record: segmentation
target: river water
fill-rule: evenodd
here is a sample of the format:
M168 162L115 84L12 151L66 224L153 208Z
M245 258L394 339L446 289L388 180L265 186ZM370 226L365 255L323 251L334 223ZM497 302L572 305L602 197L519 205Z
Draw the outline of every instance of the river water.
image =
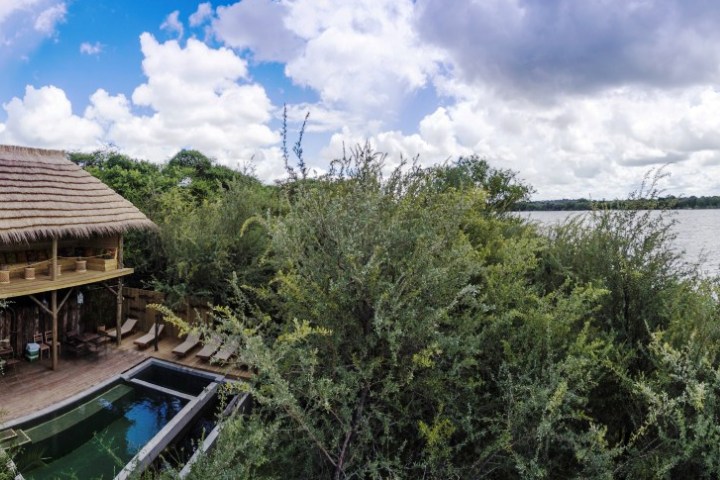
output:
M664 213L675 220L674 231L676 237L673 247L682 252L685 260L691 263L699 262L701 271L707 276L720 275L720 209L707 209L705 210L677 210ZM523 212L519 215L544 225L551 225L560 223L573 215L588 215L590 212L544 211L536 212Z

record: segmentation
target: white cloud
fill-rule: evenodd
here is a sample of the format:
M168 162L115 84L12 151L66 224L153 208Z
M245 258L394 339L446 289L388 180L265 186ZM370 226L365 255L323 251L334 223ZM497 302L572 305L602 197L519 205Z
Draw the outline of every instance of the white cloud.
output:
M40 13L35 20L34 29L46 35L51 35L55 30L57 24L63 22L67 11L65 3L60 3L51 6Z
M445 0L419 0L417 29L422 38L445 49L448 59L466 80L494 85L498 89L542 100L549 95L566 92L587 93L627 85L644 85L654 87L672 87L716 82L720 76L720 34L716 26L720 20L720 3L703 0L628 1L624 0L583 1L571 0L511 0L456 0L450 8Z
M414 28L414 3L409 0L366 0L354 2L320 2L307 0L274 2L269 0L244 0L229 7L219 7L213 29L218 38L234 48L251 50L257 60L286 61L285 73L294 83L317 91L322 101L321 109L328 111L343 111L352 116L392 118L407 94L425 86L437 67L438 50L420 42ZM359 125L369 125L363 120Z
M206 2L198 5L196 12L190 15L189 20L189 24L193 27L197 27L201 25L207 21L212 17L213 13L212 6L210 2Z
M31 9L31 8L39 3L39 0L5 0L2 2L0 2L0 24L13 14L19 11L26 11Z
M0 135L0 143L4 143L56 148L82 149L95 148L99 147L98 139L102 136L102 130L96 123L73 114L70 102L62 89L52 86L47 86L37 89L27 85L24 97L20 99L16 97L2 105L7 114L7 120Z
M212 28L216 37L227 45L240 50L249 49L257 61L273 61L286 62L298 54L304 42L285 26L288 13L288 4L284 2L278 2L270 0L244 0L229 6L218 6L217 11L217 16L212 23Z
M238 167L254 161L257 174L267 181L285 175L278 146L280 136L268 126L275 110L261 85L246 82L247 66L244 60L226 48L214 49L197 40L189 39L184 47L174 40L161 43L149 34L142 34L141 46L144 57L143 68L147 81L136 88L130 99L121 94L115 96L100 88L90 97L90 103L82 116L73 114L70 102L62 90L51 85L38 89L28 86L24 98L14 98L4 106L8 117L5 124L0 124L0 143L7 143L67 149L93 149L111 143L129 155L158 162L165 161L182 148L195 148L227 165ZM143 107L143 112L149 109L150 113L137 114L137 107Z
M249 161L253 157L262 163L257 170L268 178L273 178L272 170L280 170L279 155L274 155L272 147L278 143L278 135L266 125L272 120L273 106L260 85L244 82L247 75L247 66L244 60L226 48L214 49L195 39L189 39L184 48L176 41L159 42L149 34L142 34L141 45L144 56L143 67L147 82L137 87L129 100L123 96L111 96L102 90L95 93L86 115L107 126L106 139L133 155L157 161L165 160L182 148L196 148L228 165ZM131 110L136 106L149 107L153 113L148 115L134 115Z
M65 1L57 0L0 0L0 66L10 59L16 60L25 58L43 39L54 36L56 32L57 25L64 21L67 9Z
M667 171L672 174L665 184L671 194L706 194L720 188L720 119L720 92L710 86L670 91L625 87L589 97L567 97L553 106L540 106L520 99L513 101L499 99L487 92L469 93L452 105L440 108L423 118L416 133L404 134L398 131L381 132L369 137L347 129L333 135L322 155L325 162L342 154L342 149L368 140L377 150L389 153L388 168L395 166L399 157L412 158L419 154L421 163L427 165L474 153L488 159L496 167L514 169L538 190L538 198L622 197L635 188L649 168L670 164Z
M79 51L83 54L92 55L97 55L103 51L103 45L99 42L92 43L88 42L82 42Z
M169 14L164 21L160 26L161 30L164 30L171 34L176 34L178 38L182 38L184 32L184 28L183 24L179 19L179 11L177 10Z

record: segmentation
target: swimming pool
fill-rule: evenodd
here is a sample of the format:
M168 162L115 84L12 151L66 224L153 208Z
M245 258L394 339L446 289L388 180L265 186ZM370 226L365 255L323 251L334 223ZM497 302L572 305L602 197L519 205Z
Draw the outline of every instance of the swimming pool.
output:
M19 469L25 479L66 478L126 478L135 468L144 468L204 409L204 405L213 399L223 377L152 359L104 385L68 402L50 412L46 412L12 426L13 431L18 432L19 452L14 456Z

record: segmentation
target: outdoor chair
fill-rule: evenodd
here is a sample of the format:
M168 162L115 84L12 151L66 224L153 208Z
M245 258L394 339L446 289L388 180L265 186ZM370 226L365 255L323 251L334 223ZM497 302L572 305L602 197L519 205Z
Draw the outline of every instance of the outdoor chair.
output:
M53 335L52 330L48 330L44 332L45 343L48 347L50 353L52 350L52 345ZM59 341L57 345L58 350L58 354L60 353L61 349L61 344ZM42 346L41 349L42 351Z
M121 338L124 336L129 334L134 331L138 320L133 318L127 318L121 327ZM117 340L117 328L111 328L106 331L106 335L108 335L112 340Z
M238 348L238 343L235 341L230 341L222 346L216 354L212 356L212 361L219 363L226 363L236 352Z
M146 348L154 341L156 334L159 339L164 329L164 325L157 326L157 333L156 330L156 326L157 325L153 324L146 334L139 338L134 340L134 344L135 344L140 348Z
M48 359L50 356L50 345L46 343L43 338L43 334L37 331L33 336L33 342L39 345L39 354L41 361L42 359L43 352L45 352Z
M191 350L201 343L200 339L199 334L190 332L187 336L185 340L180 344L175 347L171 352L179 357L183 357L188 354L190 350Z
M196 354L197 357L203 360L208 360L217 352L220 347L222 342L220 338L215 336L211 336L204 345L202 349L198 352Z

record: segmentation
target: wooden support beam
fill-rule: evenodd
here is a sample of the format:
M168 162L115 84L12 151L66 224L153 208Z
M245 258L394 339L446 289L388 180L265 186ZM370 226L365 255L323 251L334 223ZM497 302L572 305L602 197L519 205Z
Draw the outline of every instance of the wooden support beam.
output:
M52 311L47 307L33 295L28 295L28 297L36 303L43 311L49 315L52 315Z
M51 268L50 277L52 281L55 281L57 276L57 267L58 243L58 239L54 237L52 240L52 251Z
M61 310L68 299L71 293L73 292L74 288L70 288L66 294L65 295L63 299L60 303L58 307L58 312Z
M51 347L52 361L52 369L57 371L58 363L58 314L57 295L57 291L53 290L51 293L52 324L52 343Z
M113 296L117 296L118 294L117 290L112 287L105 282L102 282L101 285L109 291Z

